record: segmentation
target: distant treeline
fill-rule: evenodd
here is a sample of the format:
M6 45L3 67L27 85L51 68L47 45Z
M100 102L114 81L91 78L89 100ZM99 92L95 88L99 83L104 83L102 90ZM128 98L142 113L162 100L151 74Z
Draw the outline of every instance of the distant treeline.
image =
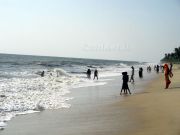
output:
M166 53L164 57L161 61L172 62L178 62L179 64L180 60L180 47L177 48L176 49L175 47L174 52L170 53Z

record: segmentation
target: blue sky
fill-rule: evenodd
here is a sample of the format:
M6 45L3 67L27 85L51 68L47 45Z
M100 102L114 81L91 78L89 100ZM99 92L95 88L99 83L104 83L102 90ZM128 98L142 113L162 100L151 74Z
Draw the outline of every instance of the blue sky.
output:
M163 57L164 53L173 51L174 47L180 46L180 0L0 0L0 53L13 53L20 54L43 55L67 57L95 58L106 59L128 60L149 61L158 61Z

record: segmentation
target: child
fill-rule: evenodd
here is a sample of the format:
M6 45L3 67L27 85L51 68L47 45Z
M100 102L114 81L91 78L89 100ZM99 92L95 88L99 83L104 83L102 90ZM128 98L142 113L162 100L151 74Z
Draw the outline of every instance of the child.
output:
M123 89L124 91L125 92L123 93L128 94L127 92L128 90L129 94L131 94L130 90L128 86L129 76L128 77L127 72L123 72L122 74L122 78L123 82L122 87L120 94L121 96Z

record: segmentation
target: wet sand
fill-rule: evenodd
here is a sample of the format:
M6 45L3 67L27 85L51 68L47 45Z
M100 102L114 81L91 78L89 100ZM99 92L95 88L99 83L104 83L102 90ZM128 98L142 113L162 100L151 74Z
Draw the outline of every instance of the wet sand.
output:
M160 73L160 78L159 78L155 80L150 84L148 86L144 93L138 94L135 95L130 97L123 101L122 105L127 109L132 110L130 115L133 116L132 121L136 121L136 129L132 132L127 135L180 135L180 70L179 68L174 71L174 76L175 77L171 78L172 84L171 84L169 89L164 89L165 85L164 84L164 75ZM134 111L136 113L131 113Z
M136 113L136 109L130 105L124 106L125 102L128 97L134 97L139 94L135 94L130 96L120 96L119 94L121 87L120 77L114 77L113 80L108 82L108 84L101 86L90 87L73 89L71 94L67 96L71 96L76 97L68 102L72 105L70 109L47 110L37 113L27 115L23 115L16 117L8 123L8 125L5 130L1 131L0 132L1 135L61 135L107 135L114 135L127 134L135 131L140 126L136 124L138 121L134 119L134 115L131 115ZM145 78L142 80L136 79L136 85L129 85L133 93L140 91L144 86L150 78ZM131 100L128 101L131 102Z

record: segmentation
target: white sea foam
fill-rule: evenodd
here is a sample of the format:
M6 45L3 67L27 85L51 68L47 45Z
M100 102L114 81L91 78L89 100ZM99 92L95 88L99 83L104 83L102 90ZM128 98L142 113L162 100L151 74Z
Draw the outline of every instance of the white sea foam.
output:
M3 95L0 100L0 127L3 128L6 126L6 122L10 120L17 115L27 114L42 111L46 109L50 109L69 108L71 105L67 103L67 101L73 99L73 97L64 96L70 92L69 89L72 88L85 87L89 86L102 85L106 84L106 82L99 82L82 78L72 75L70 75L63 70L61 69L55 69L50 71L46 71L45 77L35 76L37 77L31 78L5 78L1 79L0 88L0 95ZM56 75L58 74L59 76Z
M71 87L74 88L78 88L85 87L89 87L101 85L105 85L107 82L106 81L108 80L104 81L106 80L97 81L86 79L83 80L76 84Z
M99 60L81 59L65 58L45 57L29 56L11 55L7 55L1 54L0 65L0 129L3 129L6 125L7 122L17 115L21 115L26 114L33 113L49 109L69 108L71 105L66 101L73 99L73 97L70 97L68 94L71 88L87 87L91 86L104 85L111 80L110 77L115 76L120 76L123 71L127 71L131 70L129 64L138 64L133 62L128 62ZM94 69L98 69L99 73L99 80L87 79L86 72L89 67L92 71L91 77L93 78ZM40 76L43 70L45 72L45 76L43 77Z
M3 130L7 125L5 122L0 122L0 130Z
M69 79L61 78L56 78L42 77L44 78L37 77L39 78L34 78L28 79L20 78L4 79L3 82L5 83L0 83L1 95L6 95L1 99L0 106L0 122L8 121L9 120L13 117L18 114L24 114L35 111L41 111L45 109L50 109L69 108L71 104L67 104L66 101L72 99L72 97L65 97L64 95L70 92L69 91L67 87L67 85L74 79L68 78Z
M32 70L19 72L14 71L9 73L7 72L2 72L2 74L6 76L6 75L11 77L5 77L0 79L0 96L1 94L0 101L0 129L2 129L6 126L6 122L10 120L17 115L22 115L42 111L48 109L53 109L68 108L72 105L66 102L74 98L70 97L66 94L70 93L70 89L73 88L87 87L100 85L104 85L112 79L106 78L109 77L116 76L120 76L123 71L130 71L130 67L125 64L119 64L116 66L107 66L102 68L98 68L99 74L99 80L97 81L92 79L88 80L85 73L71 74L60 68L44 69L45 73L45 77L40 77L40 72L38 73ZM81 68L85 69L86 67ZM92 74L93 70L92 68ZM93 78L93 73L92 77Z
M69 74L64 70L60 68L55 68L54 71L56 72L57 76L66 76L70 77L70 74Z

